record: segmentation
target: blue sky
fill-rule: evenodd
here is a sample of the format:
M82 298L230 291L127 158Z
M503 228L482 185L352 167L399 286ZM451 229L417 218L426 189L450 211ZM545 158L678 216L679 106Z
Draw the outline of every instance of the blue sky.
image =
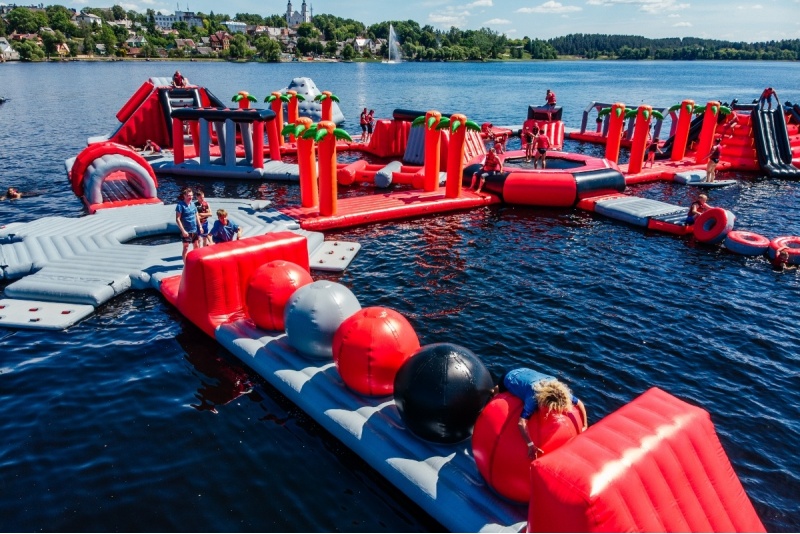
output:
M412 20L444 29L454 26L464 29L490 28L514 38L526 36L544 39L576 33L633 34L654 38L665 37L698 37L748 42L800 38L800 0L486 0L464 1L446 0L307 0L315 13L326 13L361 21L368 25L387 20ZM268 15L286 12L286 1L226 0L181 0L181 9L197 11L233 14L240 12ZM141 11L151 8L166 13L176 10L176 4L168 0L120 0L120 6ZM78 8L88 5L95 7L105 6L109 0L74 0L67 5ZM293 0L293 9L299 11L302 0Z

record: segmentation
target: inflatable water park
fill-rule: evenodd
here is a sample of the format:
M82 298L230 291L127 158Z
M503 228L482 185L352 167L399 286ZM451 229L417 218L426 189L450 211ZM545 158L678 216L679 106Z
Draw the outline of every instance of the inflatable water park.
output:
M149 78L115 115L120 124L112 134L90 138L85 149L65 162L69 187L86 208L82 218L56 217L0 226L0 260L5 296L0 302L0 327L64 330L92 314L97 307L130 289L156 289L178 311L271 384L449 530L505 532L606 531L765 531L720 442L708 412L655 387L586 428L576 410L560 413L537 410L526 430L542 453L532 460L517 427L524 403L509 393L495 394L493 377L475 353L447 340L422 346L410 322L396 310L358 301L357 290L313 275L346 270L359 251L359 243L325 239L325 231L476 209L497 204L580 209L643 228L690 238L743 255L785 256L788 264L800 264L800 236L767 237L735 228L735 214L715 207L689 218L689 208L635 196L628 186L661 181L701 188L728 185L709 180L706 171L716 145L722 145L717 170L759 173L784 180L800 178L800 106L759 101L750 104L684 101L668 109L593 102L584 110L580 129L565 127L559 106L530 106L521 126L480 125L462 114L396 109L391 118L377 120L370 139L355 138L343 130L337 95L321 90L309 78L297 78L256 107L257 99L243 90L232 97L230 107L202 86L173 87L169 78ZM147 240L180 233L174 205L159 198L159 182L177 176L292 181L300 188L300 204L275 206L266 201L211 198L209 204L225 210L243 230L241 239L192 249L183 260L178 244ZM604 158L564 152L565 138L606 146ZM537 132L543 165L530 164L529 132ZM500 150L500 169L485 170L487 152ZM521 136L521 150L504 150L510 136ZM482 172L486 180L480 191L470 187ZM620 163L621 148L628 150L628 163Z

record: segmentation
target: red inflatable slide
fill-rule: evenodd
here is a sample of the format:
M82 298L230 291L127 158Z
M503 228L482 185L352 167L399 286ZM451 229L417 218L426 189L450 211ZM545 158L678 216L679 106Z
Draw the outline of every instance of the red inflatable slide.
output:
M531 471L531 494L528 529L533 532L765 532L764 528L723 450L708 413L704 410L690 405L657 388L653 388L605 418L565 445L534 461Z

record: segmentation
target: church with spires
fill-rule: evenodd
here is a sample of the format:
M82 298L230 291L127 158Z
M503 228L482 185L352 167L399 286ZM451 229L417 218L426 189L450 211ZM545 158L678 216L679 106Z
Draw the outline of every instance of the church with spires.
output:
M301 12L293 11L291 0L289 0L287 4L286 19L288 27L292 28L298 26L303 23L310 23L313 16L312 10L307 5L305 0L302 1Z

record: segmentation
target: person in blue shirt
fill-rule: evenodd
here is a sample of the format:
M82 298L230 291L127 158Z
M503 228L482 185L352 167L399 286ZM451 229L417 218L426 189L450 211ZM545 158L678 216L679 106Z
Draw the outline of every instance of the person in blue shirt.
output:
M199 237L200 219L195 205L193 202L193 193L191 188L187 187L182 190L181 200L178 201L176 208L176 222L180 230L183 246L182 258L185 264L185 262L190 242L195 250L199 246Z
M529 458L534 459L544 452L534 444L529 435L527 427L528 419L539 409L545 410L549 412L564 413L569 412L573 405L577 406L582 416L583 422L582 432L588 427L587 413L584 404L572 394L567 386L555 378L527 368L518 368L507 373L503 379L503 385L509 392L523 401L523 409L518 424L520 432L527 444Z
M226 242L241 238L242 229L236 224L229 220L226 210L222 209L218 209L216 213L217 215L217 219L209 233L215 243Z

